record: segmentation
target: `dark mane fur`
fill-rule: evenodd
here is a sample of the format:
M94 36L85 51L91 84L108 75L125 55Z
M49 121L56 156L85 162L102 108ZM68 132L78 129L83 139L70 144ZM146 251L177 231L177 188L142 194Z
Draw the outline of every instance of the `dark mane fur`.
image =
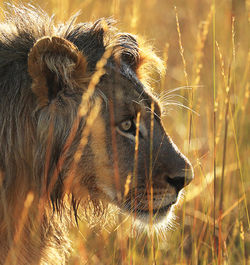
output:
M0 119L1 125L0 136L1 142L5 143L4 148L7 150L1 150L0 157L0 166L5 166L1 162L5 160L3 154L15 153L17 160L22 161L23 159L21 151L28 147L22 146L26 143L21 139L14 139L13 136L16 129L31 130L31 133L24 133L27 135L33 135L34 128L19 123L25 119L20 118L31 112L30 105L24 102L29 102L34 104L35 100L34 95L30 92L31 79L27 71L27 62L28 54L36 41L45 36L57 36L62 37L74 43L78 48L87 58L89 71L93 73L97 61L102 57L106 46L103 41L104 37L104 30L102 24L103 18L93 23L85 23L75 24L76 16L64 24L54 25L53 17L48 16L44 11L31 7L21 7L11 6L9 11L5 13L5 23L0 25L0 86ZM12 182L11 178L4 177L4 183L5 187L12 186ZM111 25L113 21L105 18L106 25ZM16 147L21 145L19 154L17 154L18 149ZM10 176L15 176L14 172L10 172ZM6 175L7 168L2 168ZM13 130L12 134L7 133L7 131ZM54 155L59 153L57 149ZM15 150L13 150L12 146L15 146ZM111 34L110 29L108 34ZM15 170L12 167L11 171Z
M70 146L64 146L76 121L78 107L81 101L82 92L79 87L66 91L67 97L60 93L57 104L53 104L53 93L51 93L51 100L52 104L37 108L37 96L31 91L32 81L28 69L28 56L36 41L46 36L55 36L63 38L73 43L86 58L88 77L95 72L96 64L103 55L107 47L113 47L113 51L108 61L108 65L119 65L121 61L130 66L130 71L137 72L141 67L149 62L154 64L160 61L157 57L152 58L152 53L145 54L136 39L132 35L120 33L113 27L114 21L110 19L100 19L93 23L76 23L77 16L72 17L67 23L55 25L53 18L43 11L31 6L10 6L9 10L5 12L5 19L0 25L0 146L0 190L2 201L0 205L0 231L3 235L0 240L10 241L9 246L14 244L11 239L16 232L12 227L15 221L22 213L24 205L30 192L35 195L30 204L30 212L27 223L26 236L23 244L38 244L42 249L48 247L45 240L38 241L30 234L30 230L40 229L41 234L45 234L49 241L57 242L56 247L61 252L67 252L68 241L65 237L65 222L60 225L56 222L54 216L64 208L64 192L63 181L70 167L86 121L83 119L79 121L78 129ZM39 229L33 219L36 215L37 207L45 204L52 210L42 214ZM76 218L79 199L71 195L70 204ZM92 187L92 194L99 192L90 176L85 179L86 185ZM45 254L32 253L29 260L34 261ZM93 199L93 204L97 212L102 212L102 206ZM6 229L6 216L10 216L8 222L9 228ZM89 158L93 154L87 144ZM60 160L63 156L63 166L60 165ZM83 86L87 87L87 81L83 81ZM61 240L57 239L64 234ZM6 245L6 251L10 250Z
M27 64L28 54L36 41L45 36L59 36L73 42L86 57L88 62L88 71L93 73L97 61L101 58L105 50L103 20L99 20L94 23L87 23L75 24L76 16L64 24L54 25L53 18L48 16L44 11L31 7L21 7L11 6L5 14L5 21L0 26L0 144L0 171L1 183L0 226L1 240L6 242L6 249L2 248L4 254L9 252L7 245L14 246L11 238L15 235L16 231L12 229L15 221L22 213L23 205L30 190L36 195L30 207L30 216L35 215L32 211L32 205L36 205L46 193L51 201L52 210L60 211L64 207L62 179L72 160L72 155L75 151L85 121L80 122L79 129L71 148L67 153L64 168L57 170L59 158L65 154L63 148L74 122L79 104L79 92L71 94L70 101L63 101L70 113L62 112L58 115L52 115L48 106L40 110L41 114L37 121L36 112L36 97L30 89L32 82L27 70ZM69 241L66 237L65 222L61 216L60 225L52 218L51 213L44 211L38 228L31 216L27 221L27 234L23 237L26 238L22 244L30 244L31 248L38 243L41 250L49 247L45 242L54 242L54 247L58 252L66 254L68 250ZM34 248L34 253L30 253L29 262L34 264L41 254L45 260L51 260L47 254L36 253ZM40 233L46 235L47 239L42 239L38 242L29 234L29 230L40 230ZM48 195L48 190L53 174L56 170L58 171L56 182ZM76 217L77 215L78 201L72 196L70 202ZM50 158L47 173L44 164L49 153ZM53 137L48 137L49 126L53 126ZM113 22L106 18L105 23L110 26ZM6 235L6 216L8 216L8 226ZM49 151L47 145L51 146ZM86 182L91 181L86 178ZM20 259L20 263L25 262Z

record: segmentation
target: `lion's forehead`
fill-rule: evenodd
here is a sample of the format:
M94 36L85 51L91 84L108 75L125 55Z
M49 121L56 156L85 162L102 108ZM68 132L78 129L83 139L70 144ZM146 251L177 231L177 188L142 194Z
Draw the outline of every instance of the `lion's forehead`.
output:
M100 84L100 88L105 90L108 98L111 94L111 99L115 101L118 108L118 113L122 108L133 115L139 112L143 115L146 111L148 112L153 111L158 119L161 117L161 108L160 103L156 97L153 94L150 88L144 85L140 80L134 71L126 65L122 65L119 69L115 67L112 63L108 63L106 67L107 68L104 80L105 80L104 85ZM113 93L110 93L110 89L114 89Z

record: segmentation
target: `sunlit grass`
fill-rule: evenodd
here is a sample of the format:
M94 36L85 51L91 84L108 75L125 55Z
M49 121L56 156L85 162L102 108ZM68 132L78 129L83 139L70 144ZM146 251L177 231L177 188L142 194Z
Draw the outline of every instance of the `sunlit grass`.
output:
M175 210L176 217L171 227L159 226L159 234L135 233L133 221L122 215L115 222L108 222L101 230L98 226L91 228L83 219L78 228L71 231L73 246L71 264L206 264L250 264L250 233L249 210L250 176L249 142L250 128L249 88L250 50L249 18L250 6L249 1L218 1L174 0L170 1L150 0L141 1L129 0L85 0L64 1L52 0L47 2L37 1L39 5L50 13L55 13L57 21L62 21L78 10L82 11L78 21L88 21L102 17L113 16L118 21L117 26L122 30L142 35L156 47L157 53L163 60L167 67L166 74L162 80L153 80L155 93L164 95L169 90L182 87L173 91L175 98L170 97L171 93L164 98L167 115L163 117L165 128L177 145L190 160L194 166L195 178L191 185L187 188L186 197ZM178 108L182 104L192 109L195 113L185 108Z

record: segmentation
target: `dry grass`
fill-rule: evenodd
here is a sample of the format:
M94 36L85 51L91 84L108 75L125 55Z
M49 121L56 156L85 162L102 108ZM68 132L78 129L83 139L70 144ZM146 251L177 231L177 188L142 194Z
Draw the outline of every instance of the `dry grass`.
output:
M167 67L166 76L161 80L155 80L155 92L166 94L164 98L168 113L163 119L168 132L186 156L190 158L195 170L195 179L188 189L186 199L183 200L182 207L176 210L176 229L167 232L163 227L158 236L153 233L148 237L145 233L132 237L131 229L129 221L119 222L114 226L107 226L101 230L90 228L84 221L79 224L81 233L77 230L72 231L74 249L70 264L205 264L250 264L250 234L249 209L250 204L249 151L250 119L249 99L250 37L249 30L250 0L219 1L211 0L172 0L168 1L154 0L72 0L52 0L47 2L36 1L42 8L56 14L57 20L63 20L76 11L81 10L80 21L89 21L101 17L114 16L118 21L118 27L122 30L145 36L156 47L159 56L163 58Z

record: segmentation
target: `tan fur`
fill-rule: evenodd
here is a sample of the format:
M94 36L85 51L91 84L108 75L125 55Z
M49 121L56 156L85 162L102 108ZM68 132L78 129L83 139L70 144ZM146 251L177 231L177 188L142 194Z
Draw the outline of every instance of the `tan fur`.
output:
M163 220L171 212L171 207L177 200L179 191L193 179L192 167L189 162L179 151L165 131L161 119L161 107L144 82L150 73L150 65L154 65L160 71L163 67L160 59L135 36L127 33L118 33L112 26L112 21L102 19L93 23L77 24L71 21L62 25L54 25L48 15L41 11L12 6L12 11L15 15L8 14L5 22L0 26L0 117L0 212L0 264L18 265L33 264L65 264L70 253L69 227L76 224L79 214L84 212L91 215L92 220L103 214L108 204L116 205L122 212L132 215L147 225L153 216L153 224ZM124 128L124 123L131 125L128 129Z

